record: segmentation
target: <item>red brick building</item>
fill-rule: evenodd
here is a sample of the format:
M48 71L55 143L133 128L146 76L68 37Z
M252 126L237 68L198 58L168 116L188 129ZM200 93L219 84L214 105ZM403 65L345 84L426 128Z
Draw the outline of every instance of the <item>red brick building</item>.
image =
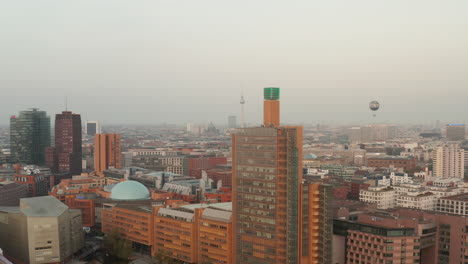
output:
M197 178L201 178L203 169L204 170L206 171L212 169L219 165L226 165L227 163L227 158L225 157L189 157L188 159L187 157L188 169L188 176L196 177Z
M55 120L55 146L46 149L46 162L53 172L69 172L73 174L77 174L81 173L82 167L82 141L81 118L79 114L74 114L69 111L64 111L60 114L57 114Z
M370 167L381 168L385 167L386 168L393 167L398 168L402 168L406 171L415 170L416 166L416 158L394 157L375 157L373 158L367 158L367 166Z
M48 194L48 190L49 182L48 178L43 174L41 173L37 174L31 173L33 174L16 174L14 177L15 182L22 185L25 185L27 189L27 197L45 196Z

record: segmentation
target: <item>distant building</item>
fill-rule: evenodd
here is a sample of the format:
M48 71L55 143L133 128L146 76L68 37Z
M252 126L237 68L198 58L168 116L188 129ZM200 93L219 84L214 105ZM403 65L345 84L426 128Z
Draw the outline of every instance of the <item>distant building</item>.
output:
M55 123L55 146L47 149L47 164L52 170L54 172L77 174L81 173L82 169L82 139L81 118L79 114L75 114L69 111L64 111L60 114L56 114Z
M360 194L359 199L360 201L370 203L377 204L377 208L381 209L385 209L392 208L396 206L396 200L397 194L392 187L385 187L369 187L368 189L364 189L360 190Z
M104 171L111 167L116 168L121 168L121 155L122 157L121 149L120 134L95 134L94 157L94 161L95 171L100 172Z
M385 157L368 157L367 160L367 166L369 167L380 168L391 168L389 167L398 168L402 168L406 171L411 171L416 169L416 159L412 157L404 158L406 157L400 157L389 156Z
M395 125L387 124L373 124L371 125L367 125L356 127L349 128L347 132L350 143L365 143L377 141L385 141L390 140L396 138L398 134L398 130Z
M27 166L17 174L14 175L14 181L18 184L26 186L27 192L27 196L30 197L43 196L48 194L48 188L50 184L49 177L43 173L38 169L33 167Z
M64 263L68 258L81 249L84 245L84 234L82 229L81 214L80 210L71 210L64 204L52 196L42 196L44 197L27 198L21 199L19 207L0 207L0 245L4 251L4 255L12 260L12 262L19 264L60 263Z
M207 170L215 168L218 165L226 165L227 163L227 158L225 157L188 157L183 161L187 163L185 167L185 168L189 169L183 174L190 176L197 177L195 178L200 178L203 170Z
M101 134L101 126L99 122L100 121L87 121L85 125L86 133L86 135L91 136L95 136L95 134Z
M436 211L443 212L441 213L446 213L460 215L466 217L468 216L468 193L463 193L465 194L454 195L456 196L442 197L437 201Z
M0 206L18 206L21 198L26 198L27 196L27 186L23 184L19 184L12 181L0 181Z
M237 123L236 116L229 116L228 119L228 128L231 129L237 128Z
M435 177L450 178L464 178L464 168L465 156L464 149L460 148L457 144L447 144L449 145L438 147L433 153L433 173Z
M50 146L51 141L50 120L45 111L40 111L35 108L31 110L21 111L18 116L11 116L10 121L10 130L11 158L12 162L36 165L44 165L46 161L45 156L45 149Z
M446 136L448 140L453 141L459 141L467 139L466 138L465 133L465 125L463 124L448 124L446 127Z

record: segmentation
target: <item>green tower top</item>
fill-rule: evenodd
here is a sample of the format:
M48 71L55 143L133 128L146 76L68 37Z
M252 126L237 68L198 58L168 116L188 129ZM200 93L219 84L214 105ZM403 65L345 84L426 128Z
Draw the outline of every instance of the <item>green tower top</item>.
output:
M280 94L280 88L274 87L267 87L265 88L264 89L264 100L279 100Z

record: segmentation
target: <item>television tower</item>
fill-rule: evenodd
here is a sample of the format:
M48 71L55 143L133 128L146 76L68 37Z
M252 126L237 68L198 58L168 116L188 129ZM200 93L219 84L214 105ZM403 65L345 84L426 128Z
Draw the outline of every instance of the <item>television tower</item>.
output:
M241 94L240 105L241 103L241 116L240 118L241 128L244 128L244 106L245 102L243 94L243 91Z

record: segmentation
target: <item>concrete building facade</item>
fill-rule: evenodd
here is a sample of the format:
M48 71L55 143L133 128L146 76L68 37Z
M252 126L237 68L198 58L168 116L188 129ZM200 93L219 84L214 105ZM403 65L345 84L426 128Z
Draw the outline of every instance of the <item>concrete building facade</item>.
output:
M0 181L0 206L18 206L21 198L26 198L27 196L27 186L23 184L19 184L12 181Z
M4 254L18 264L61 263L65 262L71 255L81 249L84 245L84 234L82 230L81 215L80 210L72 210L52 196L42 196L44 197L27 198L21 199L19 207L0 207L0 247L4 250Z

